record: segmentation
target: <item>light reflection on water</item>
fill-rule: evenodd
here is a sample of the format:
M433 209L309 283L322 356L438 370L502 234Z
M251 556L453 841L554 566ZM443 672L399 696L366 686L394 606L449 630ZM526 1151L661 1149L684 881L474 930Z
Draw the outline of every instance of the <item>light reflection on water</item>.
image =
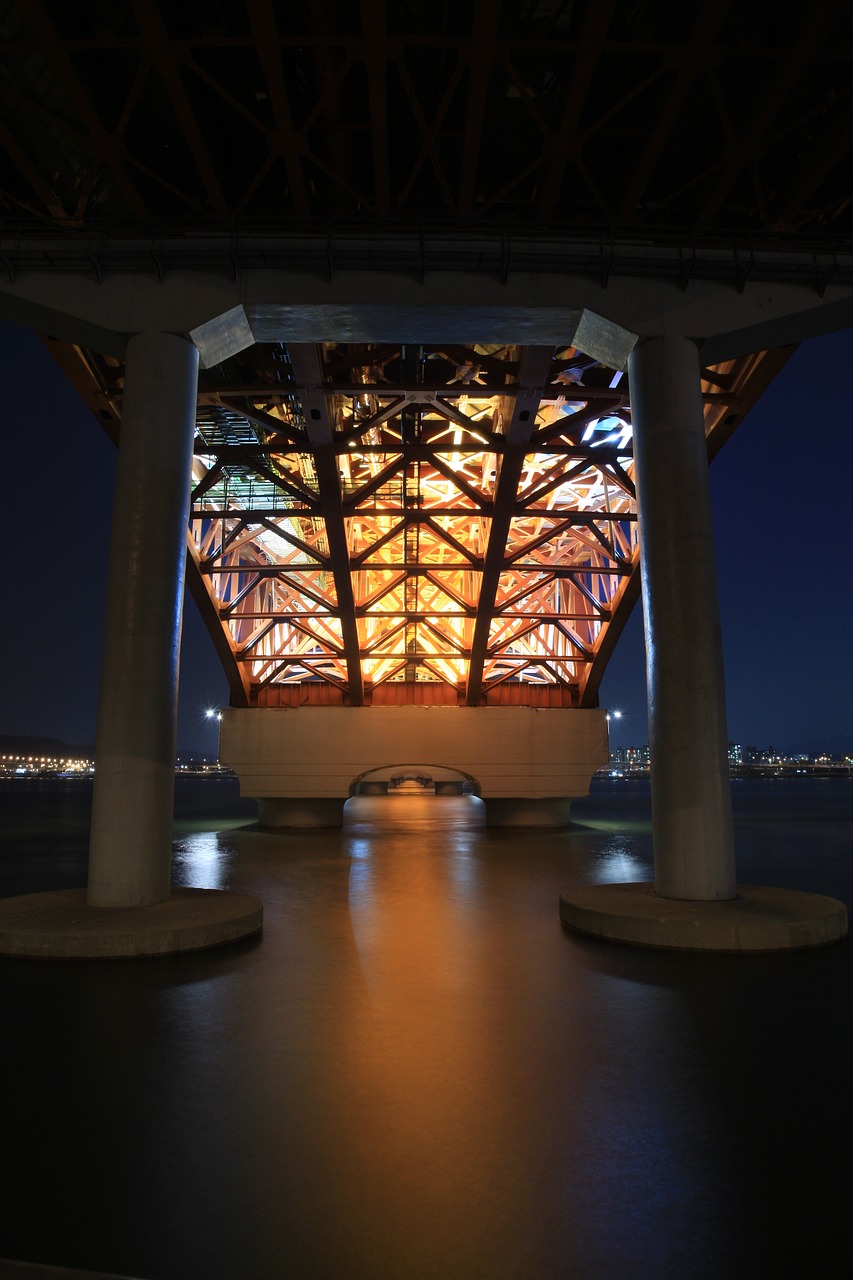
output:
M579 803L571 830L489 830L478 825L468 797L360 797L340 831L271 834L251 827L182 832L176 844L176 879L254 893L266 903L263 939L208 953L129 964L10 962L4 972L4 1060L10 1104L4 1118L4 1155L17 1174L6 1191L3 1255L163 1280L327 1280L465 1280L732 1279L741 1275L824 1274L814 1248L846 1241L850 1192L842 1170L815 1157L815 1134L831 1133L836 1149L850 1149L853 1123L846 1101L853 1062L847 1033L853 1014L850 947L781 958L683 956L605 947L565 934L556 913L559 893L588 881L642 879L652 874L647 795L622 789ZM824 878L823 890L850 899L851 867L837 841L851 812L813 809L806 860L801 836L785 845L780 824L754 804L736 825L748 875L774 858L775 880Z
M221 889L225 887L229 861L229 844L218 831L203 831L184 838L176 843L173 854L173 878L179 883L207 889Z
M620 841L616 841L611 848L605 845L597 855L595 863L597 874L596 879L603 883L624 883L641 881L650 878L650 874L648 864L635 855Z

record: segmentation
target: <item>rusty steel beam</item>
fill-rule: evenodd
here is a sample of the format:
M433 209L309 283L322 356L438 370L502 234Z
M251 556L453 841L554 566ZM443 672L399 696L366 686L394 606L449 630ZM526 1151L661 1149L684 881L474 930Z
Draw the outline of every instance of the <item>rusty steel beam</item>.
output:
M223 657L244 672L252 699L268 684L321 678L346 693L356 670L364 685L394 680L417 665L419 680L444 682L463 693L470 668L467 696L481 703L493 686L522 672L536 685L547 682L571 688L574 703L593 700L613 618L620 627L636 580L636 526L628 450L595 445L595 435L566 462L540 454L542 437L555 410L543 398L556 367L545 349L532 349L519 361L507 360L507 396L472 396L469 415L492 399L501 414L503 433L462 458L481 428L464 414L452 420L443 449L404 444L401 437L417 434L417 396L394 398L399 416L394 443L336 453L357 412L323 383L319 347L291 351L303 400L292 394L295 420L286 426L298 442L282 465L320 497L312 508L298 495L298 506L284 508L266 484L268 511L248 493L245 507L235 489L231 511L217 512L196 501L194 515L200 574L211 599L221 596L215 621L236 654ZM270 444L250 443L250 419L257 413L261 436L281 425L273 415L234 403L217 424L207 409L199 430L212 430L218 443L196 448L243 476L247 465L273 483L281 483L265 460ZM710 453L777 368L771 357L757 356L710 370L705 384L724 388L726 397L706 404ZM374 420L376 437L383 436L373 402L359 407ZM95 403L111 379L102 368ZM380 506L375 499L387 484L395 491ZM346 623L347 585L351 594L349 630ZM596 409L606 415L610 406L602 397Z
M186 585L198 608L228 681L230 693L230 705L237 707L248 707L250 703L249 684L246 674L238 664L236 648L227 621L221 617L219 604L211 589L211 578L202 572L198 553L190 537L188 540Z
M804 221L813 217L813 210L808 210L808 202L837 165L840 156L846 156L853 145L853 113L850 109L848 99L848 110L843 123L834 127L823 127L820 145L799 160L789 186L777 195L777 201L783 201L782 207L774 210L771 220L773 228L783 232L788 230L800 219Z
M31 158L20 146L16 138L4 123L0 121L0 143L16 166L36 196L50 215L55 218L63 219L67 216L59 198L34 164Z
M721 24L731 4L731 0L710 0L700 6L689 39L677 58L675 79L665 102L657 115L656 125L647 138L628 185L619 214L619 220L626 223L634 220L636 209L687 97L702 69L714 55L714 43Z
M361 20L368 85L373 160L375 205L377 214L382 218L390 213L391 196L391 181L388 132L388 110L386 84L387 58L387 20L385 0L361 0Z
M329 549L329 557L336 589L337 611L340 617L350 699L353 706L364 705L364 685L361 667L358 632L339 472L333 439L333 427L329 415L326 395L322 387L322 365L319 350L315 345L292 344L287 347L295 379L307 387L301 396L307 435L312 450Z
M502 6L493 0L475 0L470 41L469 68L469 92L466 127L463 141L458 206L458 213L463 218L469 217L473 209L478 171L478 159L485 118L489 83L492 73Z
M464 60L459 55L431 125L427 125L416 90L407 69L403 52L397 60L396 66L422 136L422 146L409 175L397 198L397 208L404 208L426 159L430 160L436 180L447 208L452 210L453 198L436 149L441 126L455 96L464 67Z
M87 143L93 155L109 168L128 206L135 215L145 218L149 217L149 211L129 175L124 163L123 150L110 136L78 75L64 42L53 23L42 0L29 0L22 8L22 14L46 59L51 63L61 84L89 134Z
M227 395L223 393L219 398L222 406L241 414L257 424L264 427L276 437L281 438L291 449L307 451L308 443L307 438L281 419L253 406L248 406L233 398L235 394L261 397L264 393L260 391L244 390L236 393L231 392ZM288 389L285 394L293 394L293 389ZM277 443L273 439L272 446Z
M543 184L536 220L542 223L551 219L558 201L565 171L577 147L577 132L588 89L604 49L616 0L594 0L587 7L584 22L576 52L560 127L549 148L550 162Z
M423 403L431 403L440 397L443 401L462 398L487 399L494 397L509 398L517 394L517 387L491 384L448 385L393 382L381 383L345 383L324 382L324 393L349 397L371 395L388 399L392 397L412 397ZM273 383L261 382L234 384L211 381L202 370L198 397L202 403L221 400L225 404L235 397L253 397L270 401L301 394L305 388L295 383ZM626 399L624 393L614 388L576 384L556 384L547 382L543 389L542 403L563 400L569 402L602 399ZM286 425L277 420L281 429L286 429Z
M208 198L214 210L221 215L229 211L212 161L188 97L182 80L174 43L170 39L155 0L130 0L146 48L153 64L159 71Z
M282 68L281 45L272 0L245 0L257 54L266 83L276 127L274 138L270 139L270 150L280 153L284 162L295 210L300 217L308 217L310 213L310 201Z
M472 640L466 696L467 706L478 706L483 689L483 668L487 652L491 623L496 611L496 599L500 577L505 565L506 543L517 498L524 458L535 428L537 411L550 370L553 348L526 348L518 376L517 393L508 416L507 449L503 457L496 489L488 543L482 573L478 611Z
M696 218L696 226L710 225L743 171L766 142L767 133L779 110L814 57L828 34L839 11L847 7L846 0L823 0L802 11L801 27L778 68L774 84L757 98L757 106L742 129L738 129L723 159L723 174L715 173L708 196Z

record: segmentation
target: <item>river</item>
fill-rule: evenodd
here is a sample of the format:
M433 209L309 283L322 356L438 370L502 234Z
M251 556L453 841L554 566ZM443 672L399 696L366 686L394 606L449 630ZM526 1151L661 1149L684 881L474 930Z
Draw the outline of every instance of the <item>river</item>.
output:
M140 961L91 962L3 960L4 1181L0 1256L156 1280L475 1280L647 1280L831 1274L837 1250L848 1252L853 1138L853 963L849 943L796 954L739 956L662 953L603 945L567 934L558 919L558 896L578 883L651 877L648 783L597 779L566 832L487 831L473 797L392 796L351 801L342 831L281 835L258 831L232 785L185 779L177 790L174 872L177 883L247 890L265 901L263 937L205 953ZM829 893L853 905L853 778L733 782L739 879ZM0 783L0 895L83 884L89 795L86 783Z

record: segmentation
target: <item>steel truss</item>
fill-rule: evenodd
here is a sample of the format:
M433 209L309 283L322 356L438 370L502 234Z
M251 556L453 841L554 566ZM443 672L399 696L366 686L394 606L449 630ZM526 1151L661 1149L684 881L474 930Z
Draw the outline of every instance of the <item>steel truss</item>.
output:
M235 360L225 381L203 385L200 398L191 521L193 556L223 653L227 653L239 701L267 706L311 699L352 703L400 700L458 702L530 701L553 705L595 705L603 666L636 594L638 544L627 380L571 348L291 346L260 350L254 390ZM709 441L721 440L754 397L763 354L708 371L703 384Z
M10 0L4 5L0 62L0 195L3 214L17 219L6 269L14 272L17 240L47 223L71 240L88 226L112 242L128 224L173 222L184 240L187 219L196 232L265 224L279 236L283 222L315 232L347 220L452 226L584 227L601 233L604 273L612 228L715 230L781 237L816 234L842 246L852 230L847 155L853 136L849 68L851 12L842 0L819 0L778 23L765 7L706 0L683 6L649 3L472 0L451 6L371 0L331 0L323 5L275 5L272 0L219 0L215 6L168 5L162 0ZM149 241L150 270L168 270L156 227ZM682 268L688 276L697 264L688 251ZM95 246L91 269L106 269ZM747 244L745 274L755 267ZM240 260L239 233L231 247Z

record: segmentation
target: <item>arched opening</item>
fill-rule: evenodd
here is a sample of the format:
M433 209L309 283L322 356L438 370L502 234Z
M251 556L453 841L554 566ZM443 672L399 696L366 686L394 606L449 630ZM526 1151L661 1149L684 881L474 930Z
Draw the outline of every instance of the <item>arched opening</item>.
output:
M367 822L385 824L435 822L457 826L485 826L485 805L479 795L480 785L475 777L461 770L428 763L397 763L367 770L357 776L350 785L350 797L344 805L344 824Z
M437 796L468 795L480 797L480 784L474 776L458 769L428 763L406 763L387 765L365 771L354 778L350 785L349 793L351 798L362 795L378 795L409 792L430 793Z

